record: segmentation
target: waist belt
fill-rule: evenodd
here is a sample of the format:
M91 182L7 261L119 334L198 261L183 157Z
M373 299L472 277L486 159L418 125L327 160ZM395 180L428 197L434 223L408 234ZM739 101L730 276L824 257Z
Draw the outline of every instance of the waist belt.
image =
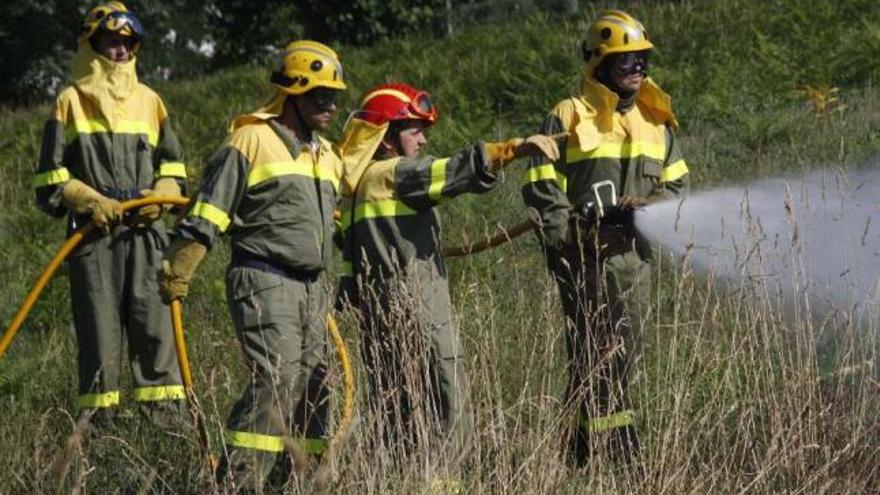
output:
M253 254L239 251L233 252L231 264L236 267L246 267L282 276L289 279L311 283L316 281L322 270L307 270L292 268Z

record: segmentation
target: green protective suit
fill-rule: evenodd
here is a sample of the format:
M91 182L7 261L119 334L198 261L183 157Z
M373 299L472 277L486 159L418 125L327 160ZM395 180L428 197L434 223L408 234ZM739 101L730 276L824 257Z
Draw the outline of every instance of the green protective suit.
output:
M170 400L181 401L185 398L177 362L169 310L161 301L158 294L157 273L168 238L162 221L146 226L134 226L130 216L107 237L93 231L69 257L71 295L78 346L79 382L78 408L107 410L120 403L120 377L123 343L126 338L135 387L133 397L135 401L152 405ZM89 223L90 218L69 212L61 203L61 190L70 179L78 179L106 196L122 201L138 196L140 190L151 188L158 177L176 177L184 191L186 174L181 147L172 129L163 103L159 96L143 84L137 84L128 98L117 107L112 123L106 119L97 104L74 87L65 89L57 99L54 114L45 125L41 155L34 180L37 203L41 209L56 217L68 215L69 231Z
M385 441L402 454L417 444L428 445L432 438L439 438L450 445L436 449L457 458L464 454L473 428L465 377L464 357L458 331L453 322L446 267L440 246L441 228L437 205L462 193L485 193L494 187L497 178L488 171L488 159L484 145L478 144L460 151L450 158L395 158L373 162L366 168L352 195L343 199L341 240L344 262L340 298L360 310L363 352L370 388L370 400ZM438 435L420 436L425 431L442 433Z
M545 134L570 133L562 159L554 163L531 162L521 193L537 224L549 268L559 287L568 327L569 380L565 401L575 420L568 437L573 441L570 452L578 464L586 461L592 450L608 447L613 454L628 458L638 447L627 392L627 373L633 361L633 349L642 324L646 320L651 282L651 252L633 229L632 214L614 209L614 194L645 197L649 202L677 197L688 189L688 170L675 142L673 130L677 125L667 96L648 78L629 109L618 110L618 96L593 78L584 81L580 95L559 102L546 118L542 130Z
M341 161L331 144L314 135L310 143L298 142L294 134L275 121L272 114L252 114L253 118L242 120L221 149L211 158L194 202L176 233L211 247L221 233L229 233L234 256L226 274L228 304L250 372L250 380L230 414L225 440L228 450L217 476L223 478L229 471L241 483L244 476L256 476L259 485L275 462L283 469L289 444L306 453L321 454L327 445L327 392L325 386L327 340L326 321L328 307L323 272L331 261L334 211Z

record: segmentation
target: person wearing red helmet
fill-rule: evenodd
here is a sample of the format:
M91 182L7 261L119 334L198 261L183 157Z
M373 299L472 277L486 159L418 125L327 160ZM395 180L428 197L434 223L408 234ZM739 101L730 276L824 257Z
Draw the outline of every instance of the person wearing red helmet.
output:
M364 169L346 170L344 177L340 243L343 251L343 274L340 283L340 304L358 309L363 354L370 390L370 400L377 426L377 444L385 444L392 460L398 461L416 447L434 446L436 438L441 438L440 461L457 461L466 452L472 421L469 415L463 354L457 330L453 324L447 273L439 242L441 230L437 205L465 193L486 193L495 187L498 169L522 156L559 157L554 139L541 135L495 143L477 142L444 159L421 154L428 141L428 132L439 116L430 94L404 84L382 84L369 91L348 127L374 125L380 137L360 142L373 142L372 160Z

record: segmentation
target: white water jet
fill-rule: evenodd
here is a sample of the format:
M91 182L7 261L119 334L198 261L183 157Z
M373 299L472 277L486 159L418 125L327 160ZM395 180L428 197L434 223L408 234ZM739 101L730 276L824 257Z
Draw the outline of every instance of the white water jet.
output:
M774 178L692 194L683 200L666 202L647 207L636 214L636 227L652 244L681 259L686 258L696 272L715 275L727 287L758 286L788 314L794 309L796 315L806 314L821 319L831 314L841 314L856 318L876 330L880 311L880 156L868 165L855 170L817 170L800 177Z

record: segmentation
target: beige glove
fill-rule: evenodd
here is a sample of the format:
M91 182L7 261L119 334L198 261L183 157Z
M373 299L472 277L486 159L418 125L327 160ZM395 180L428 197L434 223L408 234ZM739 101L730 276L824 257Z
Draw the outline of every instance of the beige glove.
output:
M207 253L207 248L202 244L196 241L185 239L176 239L166 250L159 273L159 290L162 300L167 304L176 299L183 299L187 296L190 281L199 265Z
M541 134L533 135L527 138L514 138L507 141L494 143L486 143L486 149L491 161L491 169L496 170L505 166L514 160L528 156L542 156L550 161L556 161L561 157L556 140L567 136L567 133L549 136Z
M177 197L181 195L181 189L176 179L169 177L161 177L155 183L153 189L147 189L139 191L143 197L151 197L149 196L163 197L168 196ZM138 209L137 214L138 223L142 223L149 224L158 219L166 211L171 208L169 205L150 204L142 207Z
M639 196L631 196L625 195L620 197L617 204L617 208L623 211L630 211L647 206L648 202L647 198Z
M122 205L117 201L101 194L78 179L72 179L62 188L61 197L62 204L80 214L90 214L92 222L105 233L109 233L109 228L121 220L123 212Z

